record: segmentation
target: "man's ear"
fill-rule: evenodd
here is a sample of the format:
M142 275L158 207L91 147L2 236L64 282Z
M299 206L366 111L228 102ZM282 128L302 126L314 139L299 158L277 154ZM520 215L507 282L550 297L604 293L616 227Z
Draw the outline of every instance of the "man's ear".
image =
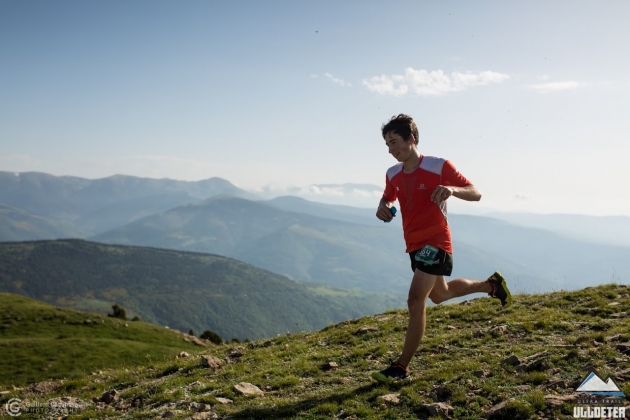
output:
M416 144L416 140L414 135L412 134L410 134L408 140L407 138L407 142L411 141L414 144Z

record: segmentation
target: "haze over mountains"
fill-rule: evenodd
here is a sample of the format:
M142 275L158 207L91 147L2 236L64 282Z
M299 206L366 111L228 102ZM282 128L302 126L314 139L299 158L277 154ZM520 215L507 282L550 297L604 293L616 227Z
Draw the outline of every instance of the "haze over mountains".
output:
M374 218L374 210L312 202L296 197L280 197L264 200L219 178L196 182L148 179L120 176L91 180L34 173L18 174L2 172L0 176L0 193L1 241L76 237L114 244L138 245L217 254L231 257L294 279L346 288L406 294L411 273L404 245L399 218L387 225ZM630 217L607 218L586 216L495 214L491 217L451 214L448 218L454 234L455 264L454 276L483 279L498 268L511 280L516 292L543 292L565 288L572 289L614 281L622 283L630 281L630 246L616 234L630 229Z

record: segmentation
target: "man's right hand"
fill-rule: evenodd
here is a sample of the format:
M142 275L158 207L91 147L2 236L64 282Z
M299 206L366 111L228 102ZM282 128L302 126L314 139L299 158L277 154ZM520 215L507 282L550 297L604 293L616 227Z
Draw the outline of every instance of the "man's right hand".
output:
M378 208L376 213L376 217L381 220L385 221L389 221L393 219L394 216L391 211L390 208L392 204L386 205L388 204L381 204Z

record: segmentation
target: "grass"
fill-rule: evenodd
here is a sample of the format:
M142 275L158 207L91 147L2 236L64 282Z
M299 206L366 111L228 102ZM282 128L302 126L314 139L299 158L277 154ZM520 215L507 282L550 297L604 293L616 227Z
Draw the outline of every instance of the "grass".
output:
M218 419L318 419L341 418L408 419L431 418L427 406L439 400L453 407L452 419L479 419L495 404L506 403L500 417L517 419L572 418L572 405L552 406L545 397L549 395L572 394L592 365L604 379L612 376L628 395L630 388L623 380L624 371L630 369L630 358L615 347L617 343L630 341L627 319L610 317L608 309L614 308L614 313L630 312L630 287L611 284L572 292L560 291L545 295L517 295L512 309L500 310L497 301L486 298L429 308L426 335L411 364L412 381L386 385L379 384L370 379L371 372L385 368L387 359L396 357L401 350L407 323L407 311L398 310L343 322L312 333L289 334L243 344L230 344L210 347L185 359L154 360L130 369L110 369L99 375L68 377L58 391L42 395L29 394L26 390L13 391L1 397L0 404L13 397L44 402L53 397L72 396L89 402L89 407L72 417L79 419L114 417L150 419L165 413L176 419L192 417L191 403L207 404ZM521 371L501 361L512 355L523 358L543 353L534 359L545 361L535 371ZM99 408L90 401L111 388L121 392L121 402ZM253 383L265 392L265 397L246 397L235 391L234 386L241 382ZM202 352L228 362L215 371L200 367L199 356ZM561 388L549 389L546 384L557 379L565 382ZM382 397L387 394L398 394L399 403L386 402ZM243 356L231 359L230 352L239 345ZM327 362L335 362L339 368L328 370L321 368ZM234 404L222 404L216 398L230 398ZM363 334L359 328L374 327ZM620 335L614 342L608 338Z
M181 351L195 351L199 347L183 341L183 335L143 322L133 322L70 310L62 309L18 295L0 293L0 368L0 386L20 386L48 379L57 379L81 377L104 368L127 368L157 361L170 360Z

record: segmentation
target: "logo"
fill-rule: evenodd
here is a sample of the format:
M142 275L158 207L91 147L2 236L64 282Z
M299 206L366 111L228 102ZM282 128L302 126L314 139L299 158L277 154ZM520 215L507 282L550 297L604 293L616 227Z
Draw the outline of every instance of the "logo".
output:
M21 400L16 398L14 398L9 400L6 404L6 410L8 415L14 417L22 415L20 411L21 407Z
M578 405L573 408L573 418L616 418L620 419L625 418L625 409L623 405L623 400L626 396L617 385L610 376L605 382L594 372L590 372L575 391L582 395L575 400Z
M419 185L418 189L426 189L425 184L424 185L423 183Z
M609 377L605 383L595 372L591 372L578 388L577 387L576 392L580 393L600 396L625 398L625 395L610 377Z

